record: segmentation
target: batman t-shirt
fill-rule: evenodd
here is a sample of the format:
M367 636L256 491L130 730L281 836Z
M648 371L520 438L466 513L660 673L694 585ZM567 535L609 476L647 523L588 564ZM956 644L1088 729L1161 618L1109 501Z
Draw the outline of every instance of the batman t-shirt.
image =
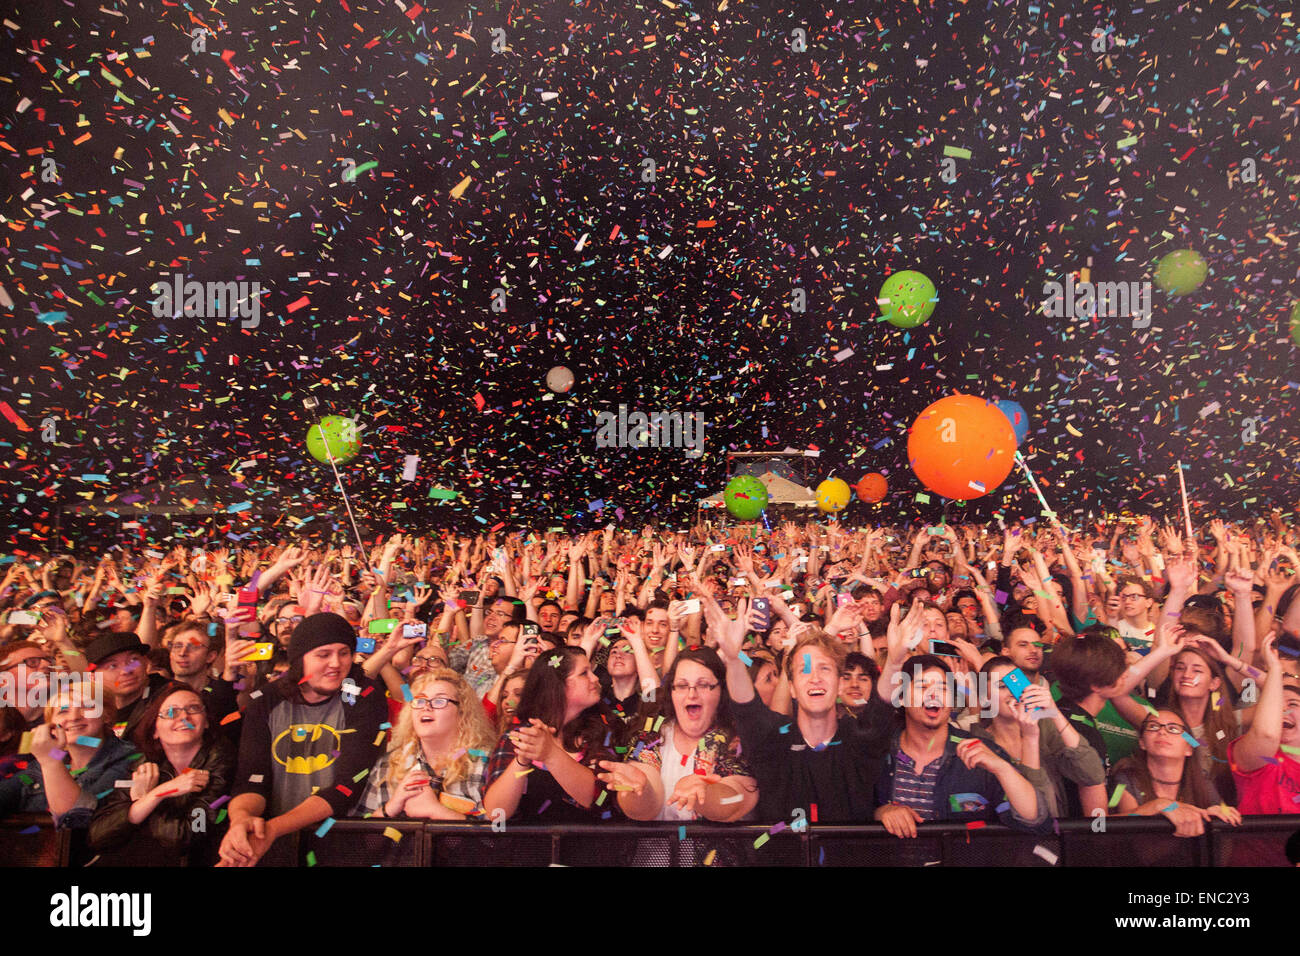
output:
M317 704L305 703L297 692L287 698L269 689L251 703L245 714L235 794L254 791L269 801L264 816L272 817L289 811L314 794L329 801L336 817L345 816L365 786L363 777L379 754L379 725L386 720L384 694L356 670L344 685L345 691Z

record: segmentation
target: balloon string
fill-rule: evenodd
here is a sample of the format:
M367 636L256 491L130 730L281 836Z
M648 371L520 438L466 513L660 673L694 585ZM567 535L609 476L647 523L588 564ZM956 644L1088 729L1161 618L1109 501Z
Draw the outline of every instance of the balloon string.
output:
M359 547L358 560L365 560L366 551L354 517L346 490L343 485L329 446L329 442L322 425L318 420L317 426L321 433L322 441L337 482L340 491L342 495L347 513Z

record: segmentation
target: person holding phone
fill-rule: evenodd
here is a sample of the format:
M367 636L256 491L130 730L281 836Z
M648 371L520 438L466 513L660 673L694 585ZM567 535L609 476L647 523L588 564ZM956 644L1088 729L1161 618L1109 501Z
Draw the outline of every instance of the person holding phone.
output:
M411 683L411 700L405 705L395 727L390 749L379 757L368 776L364 794L352 812L353 816L418 818L438 820L460 820L482 811L482 791L488 753L497 737L471 686L462 675L442 666L424 672Z
M600 789L596 774L600 761L617 759L607 743L613 723L600 704L600 683L582 649L566 646L542 654L531 668L521 696L515 725L498 740L487 769L484 811L490 816L499 808L509 818L520 817L541 822L588 822L601 812L595 803Z
M1047 687L1029 683L1008 657L997 656L988 660L981 669L988 697L984 702L984 713L970 731L974 737L995 743L1047 801L1050 815L1055 818L1089 818L1098 809L1105 811L1107 803L1106 772L1102 758L1061 713ZM1013 674L1019 679L1013 683L1008 677Z
M188 683L172 682L155 694L133 740L143 757L132 773L130 790L114 789L99 805L90 824L88 842L96 853L110 853L129 845L132 851L142 847L152 860L179 859L189 866L209 866L217 862L218 812L210 805L229 791L237 757L236 748L212 725L207 705Z

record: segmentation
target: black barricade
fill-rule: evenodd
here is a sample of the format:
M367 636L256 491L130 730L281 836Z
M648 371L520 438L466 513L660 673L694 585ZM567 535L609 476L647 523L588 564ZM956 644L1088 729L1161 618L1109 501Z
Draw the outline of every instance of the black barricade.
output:
M312 829L277 841L261 865L287 867L550 866L663 867L667 866L880 867L888 866L1045 867L1230 867L1287 866L1283 849L1288 836L1300 829L1300 815L1247 817L1239 828L1211 820L1201 838L1174 838L1171 824L1159 818L1107 818L1105 832L1094 832L1092 821L1061 821L1052 834L1033 835L995 825L971 829L959 824L920 824L917 839L897 839L878 825L812 825L803 831L754 825L631 823L556 826L509 824L499 833L486 823L339 820L320 837ZM83 866L96 863L79 833L54 829L48 815L24 814L0 820L0 866ZM152 867L178 866L178 859L136 852L114 857L113 863Z

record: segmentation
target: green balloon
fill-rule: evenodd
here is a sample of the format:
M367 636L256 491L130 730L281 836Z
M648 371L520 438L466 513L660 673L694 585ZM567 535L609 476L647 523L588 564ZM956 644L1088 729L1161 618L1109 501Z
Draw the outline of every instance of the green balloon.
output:
M769 502L767 488L754 476L740 475L729 480L724 490L724 499L727 510L734 517L741 520L755 520L760 517Z
M321 462L329 462L331 455L336 464L349 462L358 455L361 445L354 420L338 416L328 416L323 418L320 425L314 424L310 426L306 439L308 450L312 457Z
M1300 300L1297 300L1292 309L1290 314L1291 330L1291 334L1294 342L1300 347Z
M886 320L898 328L911 328L921 325L930 318L937 303L936 289L931 280L920 272L905 270L889 276L882 286L878 298L878 303Z
M1155 282L1160 289L1169 294L1176 296L1182 296L1193 291L1203 283L1207 275L1208 267L1204 258L1196 250L1184 249L1172 252L1162 257L1157 266L1155 274Z

